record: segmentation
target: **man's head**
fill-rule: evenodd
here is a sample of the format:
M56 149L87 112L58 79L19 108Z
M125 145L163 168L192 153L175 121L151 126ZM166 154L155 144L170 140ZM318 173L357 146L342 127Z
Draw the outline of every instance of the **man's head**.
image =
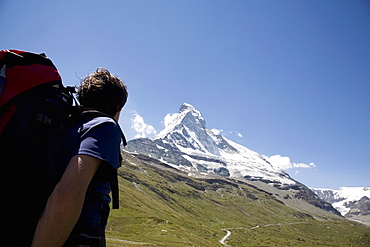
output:
M98 68L97 70L90 74L83 80L78 88L77 93L77 97L80 103L86 108L91 108L105 113L112 117L116 116L116 113L120 111L127 101L128 93L125 85L121 79L110 73L107 69L103 68Z

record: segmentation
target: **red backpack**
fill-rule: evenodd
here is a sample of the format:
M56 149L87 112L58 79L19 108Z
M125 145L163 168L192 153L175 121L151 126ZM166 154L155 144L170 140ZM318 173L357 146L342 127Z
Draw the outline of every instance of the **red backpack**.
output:
M54 165L59 153L59 145L66 122L74 109L71 88L65 88L62 84L60 75L51 60L43 54L38 54L16 50L2 50L0 54L0 184L2 192L0 199L0 212L2 220L8 230L4 237L12 237L8 240L15 246L25 246L30 245L36 225L48 198L55 184L53 170Z

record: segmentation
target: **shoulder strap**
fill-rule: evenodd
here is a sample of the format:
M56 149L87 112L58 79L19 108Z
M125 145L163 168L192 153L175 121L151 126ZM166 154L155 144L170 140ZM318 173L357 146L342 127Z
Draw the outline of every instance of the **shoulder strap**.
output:
M111 178L110 182L112 195L112 208L115 209L119 209L119 193L118 178L118 174L116 174Z
M118 209L119 207L119 197L118 176L117 172L116 172L111 176L110 181L112 196L112 208L114 209ZM95 110L91 109L87 109L82 112L83 117L108 117L112 119L116 122L116 120L115 120L108 115L102 112ZM121 137L123 145L126 146L127 144L125 136L121 128L120 129L121 133ZM119 155L119 163L121 163L123 159L122 160L121 152ZM117 124L119 127L118 123Z

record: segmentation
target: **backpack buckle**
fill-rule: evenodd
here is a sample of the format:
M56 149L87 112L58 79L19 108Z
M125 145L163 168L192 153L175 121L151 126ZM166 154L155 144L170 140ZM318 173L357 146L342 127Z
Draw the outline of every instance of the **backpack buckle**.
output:
M50 127L52 124L52 118L49 117L43 114L39 113L37 114L36 115L36 121L40 122L44 124L48 124Z

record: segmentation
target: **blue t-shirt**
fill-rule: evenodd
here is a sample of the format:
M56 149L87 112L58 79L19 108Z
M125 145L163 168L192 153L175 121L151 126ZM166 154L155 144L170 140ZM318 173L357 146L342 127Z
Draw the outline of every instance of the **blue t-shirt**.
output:
M109 180L112 175L115 175L119 165L120 145L122 133L120 127L113 119L106 117L97 117L95 118L87 118L70 129L69 129L62 147L63 157L63 162L66 167L72 157L78 154L88 155L96 158L102 161L89 187L88 192L86 195L84 205L79 219L76 225L101 226L101 217L103 213L103 208L110 203L111 199L109 195L111 189ZM94 192L90 193L92 189Z

